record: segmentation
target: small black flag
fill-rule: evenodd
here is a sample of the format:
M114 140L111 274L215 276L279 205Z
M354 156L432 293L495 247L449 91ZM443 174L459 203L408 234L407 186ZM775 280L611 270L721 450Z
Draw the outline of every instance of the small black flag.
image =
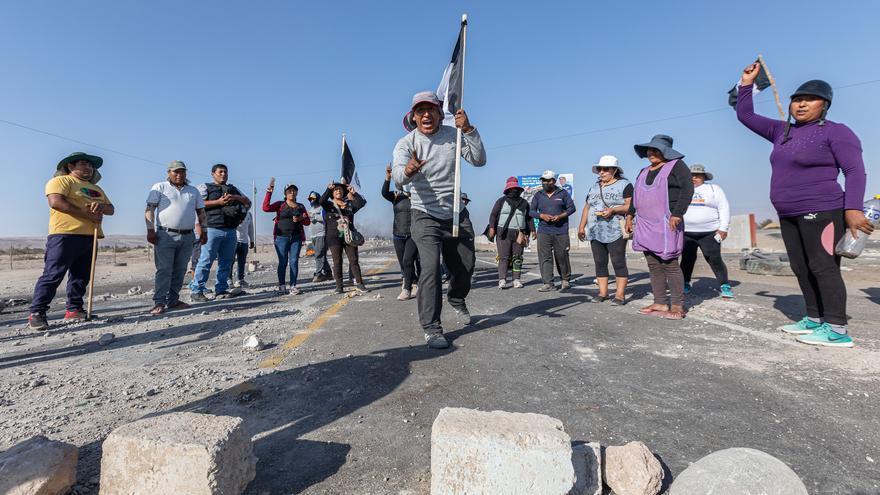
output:
M770 86L771 84L770 80L766 72L763 64L758 60L754 61L759 65L759 72L755 80L753 93L756 94ZM739 87L739 81L734 86L728 93L728 102L731 107L735 107L736 106Z
M345 180L346 184L351 184L353 177L355 174L355 163L351 152L344 138L343 139L343 145L341 167L341 177Z

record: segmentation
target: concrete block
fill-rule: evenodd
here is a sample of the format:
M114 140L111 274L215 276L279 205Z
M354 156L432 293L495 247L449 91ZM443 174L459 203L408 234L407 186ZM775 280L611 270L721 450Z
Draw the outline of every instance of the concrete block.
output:
M431 441L431 495L475 494L534 495L565 495L571 491L575 482L571 442L560 421L544 415L525 413L510 413L501 411L485 412L461 408L443 408L433 423Z
M36 436L22 442L0 454L0 494L9 495L62 495L67 493L76 480L76 468L78 457L78 450L76 446L48 439L42 436Z
M162 493L196 495L239 495L255 477L256 463L251 440L242 427L242 419L233 417L181 412L146 418L123 426L112 432L104 442L101 463L100 495L153 495Z
M569 495L602 495L603 490L602 463L601 447L599 443L580 443L573 446L572 461L576 477L576 481L573 489Z
M641 442L630 442L623 446L607 447L605 451L604 479L606 484L613 490L616 495L656 495L660 492L665 474L661 464L646 445Z
M748 494L807 495L808 491L797 475L783 462L768 454L758 450L746 448L732 448L715 452L695 462L677 476L670 490L670 495L716 494L721 495Z

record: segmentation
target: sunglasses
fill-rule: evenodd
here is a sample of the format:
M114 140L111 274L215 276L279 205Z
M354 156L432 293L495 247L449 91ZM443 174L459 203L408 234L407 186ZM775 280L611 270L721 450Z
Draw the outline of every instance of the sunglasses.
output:
M612 171L616 170L616 167L597 167L597 169L599 172L603 172Z

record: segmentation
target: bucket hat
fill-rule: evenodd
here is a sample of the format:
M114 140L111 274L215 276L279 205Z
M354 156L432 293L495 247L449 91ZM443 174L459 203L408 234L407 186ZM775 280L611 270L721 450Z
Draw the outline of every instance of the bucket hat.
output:
M69 163L76 162L82 160L89 161L93 166L95 170L101 167L103 163L103 159L101 157L87 154L83 152L74 152L61 160L56 167L56 171L61 171Z
M525 189L519 185L518 180L513 175L507 179L504 187L503 192L507 193L506 192L511 189L519 189L521 192Z
M684 155L672 148L673 144L673 138L667 135L658 134L653 137L649 143L634 145L634 149L637 155L641 158L646 158L648 148L658 149L666 160L671 160L684 158Z
M690 166L690 170L691 174L702 174L705 176L705 180L709 181L713 179L713 174L707 172L704 165L700 164L695 164Z
M600 158L598 163L592 166L592 171L595 175L599 173L599 168L604 168L613 167L618 169L622 175L623 169L619 165L619 161L617 157L612 155L605 155Z

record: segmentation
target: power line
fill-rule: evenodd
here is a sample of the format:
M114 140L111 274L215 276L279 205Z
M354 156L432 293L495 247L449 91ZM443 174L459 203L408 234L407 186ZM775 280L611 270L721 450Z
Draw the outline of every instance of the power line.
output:
M678 115L602 128L567 134L505 144L487 148L487 150L495 150L572 138L582 136L607 132L675 120L690 118L730 110L730 107L720 107L713 109ZM64 140L98 149L147 163L164 166L164 163L107 147L90 143L4 119L0 119L1 123ZM276 177L294 177L319 174L333 173L335 169L322 169L294 174L281 175ZM837 86L833 89L843 89L872 84L880 83L880 79L875 79ZM368 168L381 167L387 164L379 164L361 165L361 168ZM247 178L253 181L270 177L268 176ZM768 100L757 100L763 102Z

